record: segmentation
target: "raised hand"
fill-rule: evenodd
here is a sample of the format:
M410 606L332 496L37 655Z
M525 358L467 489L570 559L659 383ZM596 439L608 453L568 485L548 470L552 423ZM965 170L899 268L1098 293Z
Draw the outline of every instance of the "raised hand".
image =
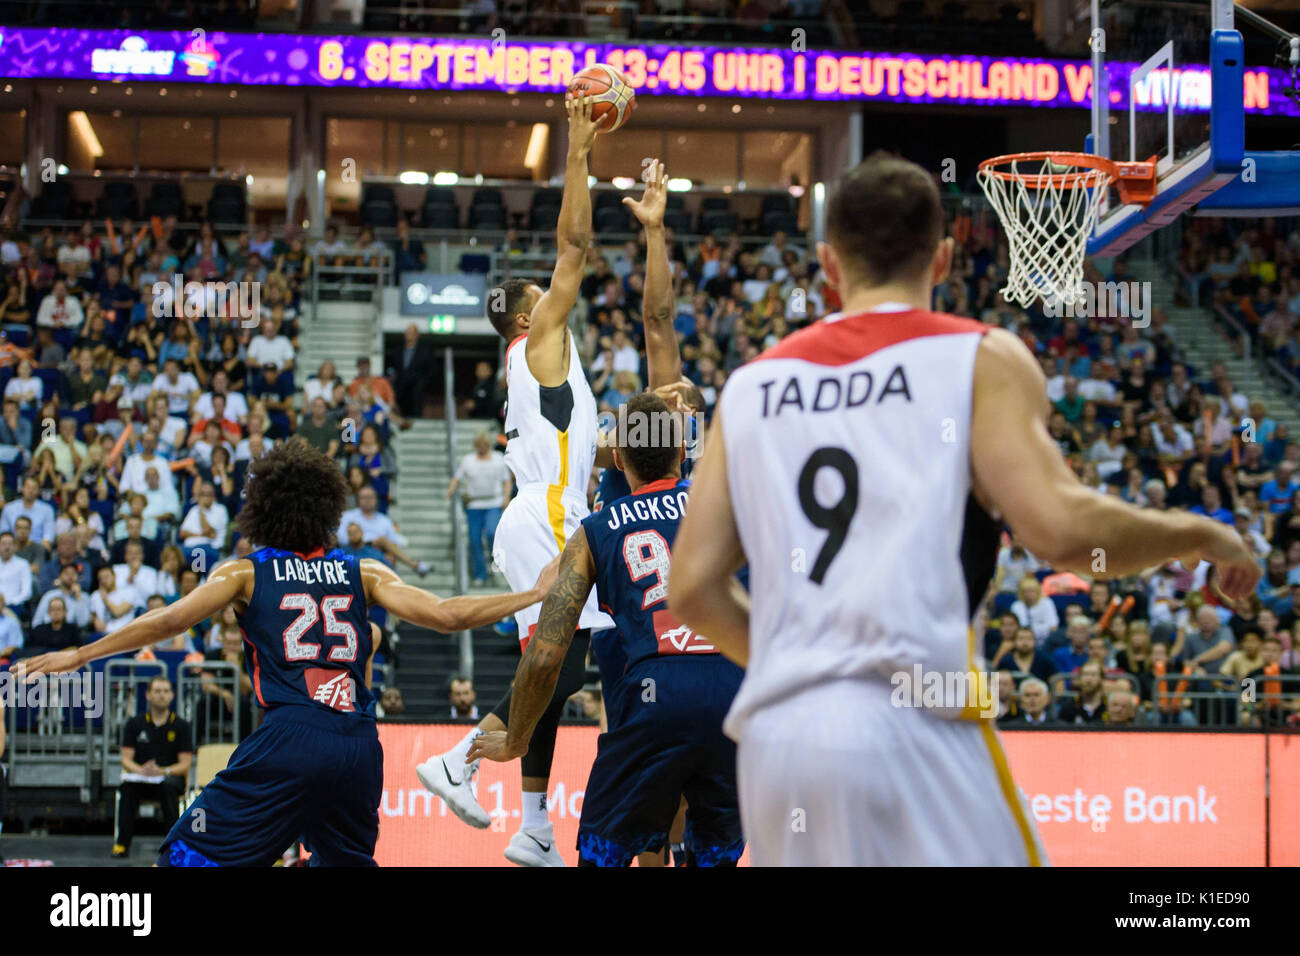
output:
M565 106L569 122L569 140L570 148L577 147L584 150L589 150L594 142L595 135L598 131L598 122L592 117L593 103L591 96L585 94L579 95L571 94L566 96Z
M647 167L644 175L645 190L640 201L627 197L622 200L623 204L629 207L639 221L647 228L662 226L666 206L667 180L665 167L663 163L656 159Z

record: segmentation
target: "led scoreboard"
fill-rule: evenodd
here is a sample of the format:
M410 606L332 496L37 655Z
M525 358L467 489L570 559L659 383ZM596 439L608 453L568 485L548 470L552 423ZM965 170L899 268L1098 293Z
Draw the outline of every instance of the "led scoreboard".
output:
M0 28L0 75L9 78L98 79L374 89L561 93L576 73L599 61L619 69L639 95L755 97L781 100L850 101L1088 109L1093 75L1087 61L1009 57L652 44L630 45L568 41L510 41L485 38L370 37L208 32ZM1209 109L1209 67L1190 64L1175 70L1172 78L1155 70L1134 87L1139 108L1160 109L1173 96L1184 110ZM1290 83L1283 70L1272 68L1245 69L1242 97L1248 113L1300 116L1300 107L1282 91ZM1111 88L1117 110L1126 108L1130 85L1123 79L1138 64L1120 64Z

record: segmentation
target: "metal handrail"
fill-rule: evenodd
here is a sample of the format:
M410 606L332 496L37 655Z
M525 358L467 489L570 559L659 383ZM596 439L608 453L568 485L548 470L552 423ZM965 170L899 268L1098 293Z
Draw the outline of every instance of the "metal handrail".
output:
M447 452L448 482L454 477L457 468L456 449L456 424L457 418L454 379L454 349L448 346L444 351L444 394ZM465 594L468 590L467 549L468 545L467 534L462 532L460 507L456 496L448 496L450 513L456 594ZM458 632L459 662L459 673L473 675L474 656L472 632L468 629Z

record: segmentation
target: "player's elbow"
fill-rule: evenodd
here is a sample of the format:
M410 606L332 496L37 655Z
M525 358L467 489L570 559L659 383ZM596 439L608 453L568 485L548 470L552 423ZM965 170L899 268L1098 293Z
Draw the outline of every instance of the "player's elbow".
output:
M566 228L562 226L557 232L557 243L558 249L557 266L581 269L585 266L586 251L592 239L592 232L590 228Z
M1037 509L1018 520L1009 516L1009 525L1017 540L1040 561L1054 568L1067 569L1090 565L1093 551L1099 544L1097 517L1095 511L1097 493L1084 489L1083 494L1075 494L1043 501L1048 507Z

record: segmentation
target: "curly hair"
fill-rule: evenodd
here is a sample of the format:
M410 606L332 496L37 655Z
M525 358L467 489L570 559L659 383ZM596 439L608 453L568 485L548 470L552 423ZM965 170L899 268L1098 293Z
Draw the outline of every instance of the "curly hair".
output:
M240 533L256 544L304 553L331 546L345 507L347 490L342 473L334 461L298 436L284 442L250 464L244 493L246 499L236 521Z

